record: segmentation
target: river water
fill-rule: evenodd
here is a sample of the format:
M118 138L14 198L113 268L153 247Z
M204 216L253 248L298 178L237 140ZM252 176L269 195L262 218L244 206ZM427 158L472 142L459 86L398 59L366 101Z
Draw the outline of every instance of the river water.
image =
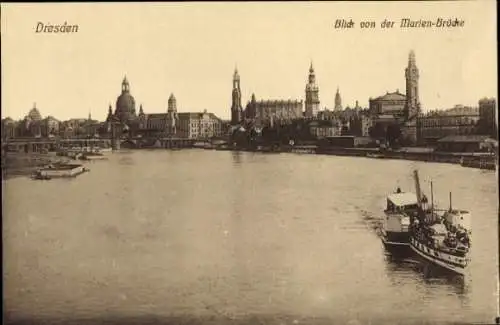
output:
M3 185L4 310L7 320L30 319L66 320L101 319L108 317L191 320L216 324L241 321L253 324L314 324L318 323L361 324L405 324L427 322L491 322L497 314L498 230L498 193L495 173L446 164L314 155L245 153L223 151L185 150L179 151L143 150L110 154L110 160L86 163L92 171L73 179L54 179L50 181L34 181L27 178L9 179ZM398 185L404 190L414 191L411 174L414 167L419 169L423 189L433 180L435 201L442 207L448 207L448 193L452 189L454 207L471 210L473 217L471 276L465 280L447 275L425 275L418 260L397 261L386 254L373 226L382 215L386 196Z

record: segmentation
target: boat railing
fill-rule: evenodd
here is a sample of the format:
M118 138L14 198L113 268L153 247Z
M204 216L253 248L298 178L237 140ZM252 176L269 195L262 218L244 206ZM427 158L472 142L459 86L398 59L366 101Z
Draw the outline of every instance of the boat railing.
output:
M433 231L428 225L423 228L420 226L415 228L413 224L410 228L414 234L415 239L424 244L426 243L434 249L445 253L462 257L469 251L470 247L470 240L467 234L462 232L466 239L460 239L455 236L460 233L448 230L447 228L447 233L444 234L440 233L438 234ZM437 237L443 237L444 235L445 239L437 246L435 241ZM447 244L450 240L455 244Z
M450 247L443 244L439 245L434 242L433 238L425 236L420 232L418 232L416 237L415 238L417 241L435 250L435 251L444 253L458 257L465 257L469 250L466 246Z
M439 246L435 248L438 252L439 251L455 256L460 257L465 257L465 256L468 252L468 248L464 246L453 247L443 246Z

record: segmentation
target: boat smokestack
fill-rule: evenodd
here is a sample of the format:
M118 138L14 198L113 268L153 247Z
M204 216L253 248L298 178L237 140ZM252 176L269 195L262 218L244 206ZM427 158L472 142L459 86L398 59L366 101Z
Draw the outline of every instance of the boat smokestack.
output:
M430 184L431 194L431 208L430 206L431 214L431 220L434 221L434 209L433 192L433 183L431 180Z
M420 188L420 184L419 179L418 170L414 170L414 179L415 183L416 191L418 205L421 209L422 207L422 197Z

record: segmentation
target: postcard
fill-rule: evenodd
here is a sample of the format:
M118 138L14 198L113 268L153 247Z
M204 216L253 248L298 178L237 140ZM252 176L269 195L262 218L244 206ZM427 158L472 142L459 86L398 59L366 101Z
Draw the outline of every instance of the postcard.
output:
M2 208L4 316L5 324L405 324L493 324L499 320L497 37L496 1L358 2L248 2L1 3Z

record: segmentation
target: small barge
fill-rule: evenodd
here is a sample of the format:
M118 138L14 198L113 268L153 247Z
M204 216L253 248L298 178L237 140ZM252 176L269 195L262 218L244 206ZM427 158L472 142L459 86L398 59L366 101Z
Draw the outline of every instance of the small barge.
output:
M49 176L47 175L43 175L39 172L41 171L38 171L34 172L31 176L32 179L37 180L50 180L53 179Z
M101 153L84 153L78 158L81 160L104 160L109 159Z
M52 164L45 167L38 169L33 175L33 179L48 180L54 178L75 177L89 170L81 165L77 164Z

